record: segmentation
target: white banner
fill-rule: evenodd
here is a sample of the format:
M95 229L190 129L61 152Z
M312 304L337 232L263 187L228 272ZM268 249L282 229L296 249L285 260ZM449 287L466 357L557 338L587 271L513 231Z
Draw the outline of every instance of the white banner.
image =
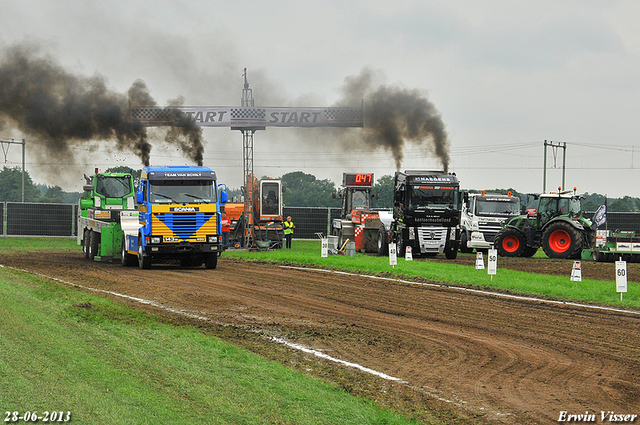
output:
M245 107L132 107L130 111L130 121L138 122L145 126L164 126L179 125L179 121L185 116L194 121L196 125L204 127L234 127L245 128L275 126L280 127L363 127L363 108L343 107L288 107L279 108L273 107L267 108Z

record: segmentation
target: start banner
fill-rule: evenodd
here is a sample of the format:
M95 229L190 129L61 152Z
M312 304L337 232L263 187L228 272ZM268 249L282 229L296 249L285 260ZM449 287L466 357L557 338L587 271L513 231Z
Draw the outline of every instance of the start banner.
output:
M218 127L257 128L270 126L283 127L363 127L363 109L351 107L281 107L260 108L254 107L130 107L130 121L140 123L144 126L168 126L185 125L185 119L203 127Z

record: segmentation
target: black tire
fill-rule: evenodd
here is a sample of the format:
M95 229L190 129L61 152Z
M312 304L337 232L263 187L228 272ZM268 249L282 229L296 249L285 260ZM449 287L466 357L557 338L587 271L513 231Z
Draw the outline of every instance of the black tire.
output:
M461 236L460 247L460 251L463 253L472 253L474 248L470 248L466 245L468 240L466 231L463 230Z
M90 234L91 234L90 230L86 229L85 229L83 233L83 238L82 242L83 250L83 254L84 258L88 260L90 257L89 258L90 248Z
M99 248L100 240L100 233L91 230L89 240L90 240L89 247L89 259L92 260L97 256Z
M218 256L217 252L210 252L212 253L208 253L204 254L204 264L206 269L216 269L218 260Z
M388 254L388 234L384 227L385 226L381 226L378 231L377 240L377 247L378 255L383 256L389 255Z
M450 260L453 260L457 258L458 250L459 250L457 245L455 241L450 241L445 247L445 257Z
M126 237L123 237L123 239L121 245L121 263L123 267L129 267L134 265L135 261L135 257L127 252L126 247Z
M151 259L149 256L145 255L144 254L142 247L142 239L140 235L138 237L138 252L137 256L138 260L138 264L139 268L144 269L149 269L151 265Z
M582 246L582 236L579 230L569 223L562 221L558 221L549 225L544 232L542 238L542 246L545 253L549 258L560 259L576 258L576 254L579 257Z
M523 234L519 230L512 228L504 228L499 231L495 238L494 243L499 255L506 257L518 257L522 255L526 247L526 240Z

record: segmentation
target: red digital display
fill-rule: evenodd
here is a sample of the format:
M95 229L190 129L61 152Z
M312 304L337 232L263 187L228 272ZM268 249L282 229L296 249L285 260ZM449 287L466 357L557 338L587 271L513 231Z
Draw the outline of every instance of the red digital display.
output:
M362 173L355 174L345 173L343 177L344 177L344 186L359 186L372 187L374 179L373 173L367 174L360 174Z

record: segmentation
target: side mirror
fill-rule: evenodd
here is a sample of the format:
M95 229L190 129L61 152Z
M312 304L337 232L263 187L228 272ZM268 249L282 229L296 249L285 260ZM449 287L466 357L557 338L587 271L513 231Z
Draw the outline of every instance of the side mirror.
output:
M142 204L143 202L143 191L141 190L137 192L136 193L136 201L138 205Z
M464 192L463 197L464 202L467 203L469 200L469 194L468 192Z
M228 195L227 188L225 184L222 184L218 185L218 188L221 188L220 193L220 201L222 204L226 204L228 201Z

